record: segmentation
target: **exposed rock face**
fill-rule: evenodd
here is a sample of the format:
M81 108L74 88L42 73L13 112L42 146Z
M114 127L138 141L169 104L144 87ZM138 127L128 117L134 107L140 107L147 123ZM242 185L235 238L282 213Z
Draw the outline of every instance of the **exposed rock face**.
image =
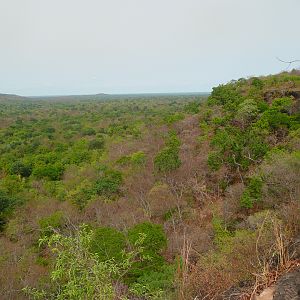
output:
M297 270L284 275L278 280L275 291L274 295L273 300L300 300L300 268Z

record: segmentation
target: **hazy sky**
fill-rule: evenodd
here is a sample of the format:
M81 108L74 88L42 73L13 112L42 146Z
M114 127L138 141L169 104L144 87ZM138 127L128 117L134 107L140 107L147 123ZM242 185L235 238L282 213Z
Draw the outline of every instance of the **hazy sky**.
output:
M281 71L285 66L276 60L276 55L285 60L300 59L300 0L105 0L0 0L0 93L14 93L25 95L109 93L156 92L208 91L215 85L232 79L254 75L262 75Z

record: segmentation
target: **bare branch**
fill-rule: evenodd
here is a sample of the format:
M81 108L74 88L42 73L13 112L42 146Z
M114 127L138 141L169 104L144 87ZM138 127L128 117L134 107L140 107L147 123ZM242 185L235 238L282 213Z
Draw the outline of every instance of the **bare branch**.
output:
M277 60L283 63L288 64L287 68L285 69L288 70L293 63L300 62L300 60L285 61L281 59L278 57L276 57Z

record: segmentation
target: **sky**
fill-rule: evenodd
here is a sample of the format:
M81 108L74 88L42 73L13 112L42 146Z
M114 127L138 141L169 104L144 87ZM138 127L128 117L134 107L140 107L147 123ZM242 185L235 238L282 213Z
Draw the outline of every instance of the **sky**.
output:
M276 73L286 68L276 57L286 60L300 59L300 27L299 22L300 0L0 0L0 93L11 93L23 95L50 95L106 93L203 92L210 91L213 86L243 77Z

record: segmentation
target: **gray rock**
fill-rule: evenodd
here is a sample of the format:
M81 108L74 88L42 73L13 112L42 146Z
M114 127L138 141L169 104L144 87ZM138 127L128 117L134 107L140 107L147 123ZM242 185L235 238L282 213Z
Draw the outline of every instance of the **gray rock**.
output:
M278 280L275 291L274 295L273 300L300 300L300 268L297 269L297 270L284 275Z

